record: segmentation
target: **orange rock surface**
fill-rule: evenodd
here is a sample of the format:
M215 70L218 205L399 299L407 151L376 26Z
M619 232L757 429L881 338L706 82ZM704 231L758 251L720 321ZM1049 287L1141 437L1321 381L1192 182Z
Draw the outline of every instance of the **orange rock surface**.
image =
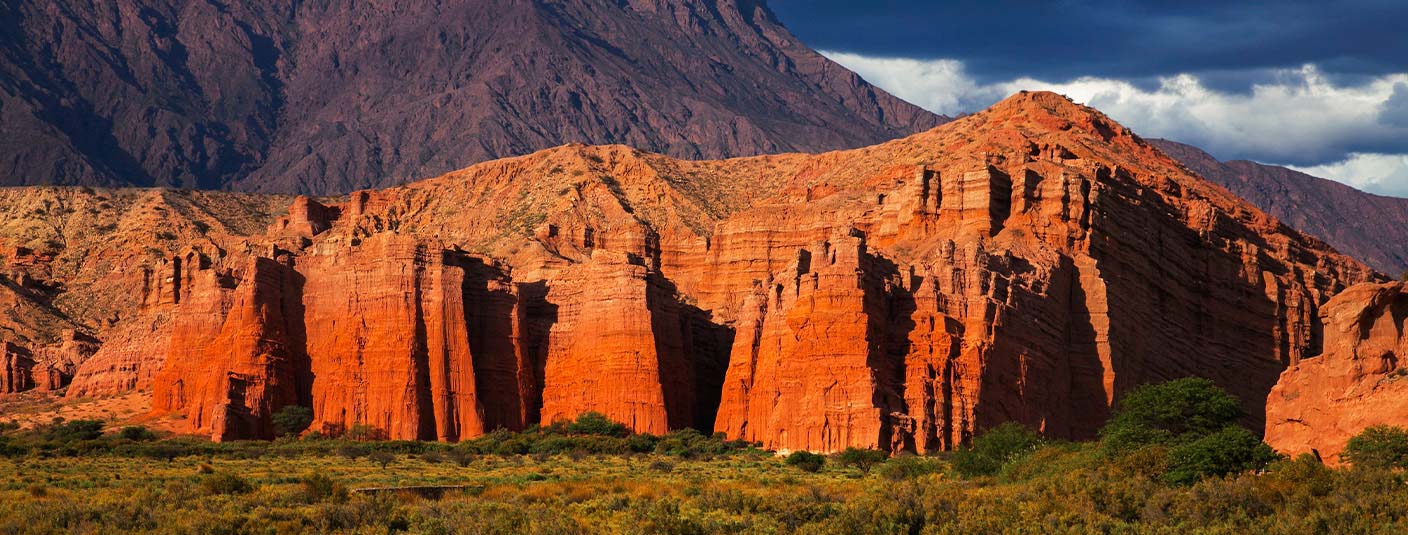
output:
M1408 288L1402 282L1356 285L1334 297L1321 311L1324 321L1324 350L1321 355L1303 360L1284 371L1267 399L1266 414L1266 441L1280 452L1291 454L1316 452L1328 462L1337 464L1347 441L1367 427L1380 424L1408 426L1408 362L1401 361L1408 352Z
M471 167L442 177L323 202L300 197L282 215L254 198L139 197L126 202L176 229L169 248L144 260L114 253L129 274L110 280L133 297L92 299L104 316L73 314L105 341L98 355L79 365L74 384L95 395L141 387L151 369L156 414L185 414L189 430L220 438L267 436L269 412L292 402L313 407L316 429L333 432L361 425L393 438L454 440L598 411L652 434L690 426L787 450L835 451L849 446L921 451L951 449L984 428L1015 419L1059 438L1091 438L1120 394L1139 384L1193 375L1209 377L1235 394L1258 416L1281 370L1321 351L1320 306L1345 287L1380 276L1209 184L1102 114L1051 93L1022 93L981 112L914 136L857 150L687 162L616 146L571 145ZM61 253L50 264L97 293L104 266ZM146 357L113 344L167 347Z

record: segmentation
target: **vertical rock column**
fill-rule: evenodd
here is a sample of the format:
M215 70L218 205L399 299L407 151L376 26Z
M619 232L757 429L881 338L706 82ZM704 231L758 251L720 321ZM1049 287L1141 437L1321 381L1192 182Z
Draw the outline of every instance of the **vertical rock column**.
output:
M742 309L715 427L731 437L762 442L765 448L781 450L837 451L849 447L876 448L889 447L888 408L884 402L887 377L898 374L897 362L888 362L882 345L886 305L884 293L867 268L864 241L858 238L844 236L802 251L797 263L770 282L760 285Z
M636 432L660 434L692 425L695 416L693 375L683 345L684 329L674 296L636 256L600 249L592 253L591 261L568 268L551 281L547 300L557 306L557 319L550 332L543 377L541 421L545 423L572 419L584 412L599 412L611 419L625 423Z
M391 439L456 440L481 434L485 429L476 385L466 315L464 268L446 260L444 248L409 237L380 233L352 247L319 251L300 259L305 276L304 297L308 353L314 380L311 391L316 427L335 433L361 424Z
M298 316L296 274L288 267L270 258L255 258L246 270L245 278L233 289L225 287L213 272L194 285L190 299L181 305L180 317L173 327L171 354L155 382L153 410L184 412L189 431L210 434L216 440L273 437L272 415L280 407L299 403L298 366L305 361L297 327L290 327L290 321L302 321Z

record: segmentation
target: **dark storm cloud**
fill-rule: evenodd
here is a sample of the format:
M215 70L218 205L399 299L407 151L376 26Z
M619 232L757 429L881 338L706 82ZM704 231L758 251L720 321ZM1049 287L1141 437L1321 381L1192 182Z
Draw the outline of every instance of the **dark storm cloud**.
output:
M1330 76L1347 77L1403 72L1408 61L1408 41L1403 32L1408 19L1408 1L1388 0L1244 2L1186 1L1119 2L1102 0L1036 2L992 1L935 2L931 1L775 0L769 3L782 21L811 47L875 56L960 59L980 82L1027 76L1060 81L1086 75L1136 80L1177 73L1196 73L1220 90L1245 90L1271 70L1314 63Z
M1379 117L1381 123L1391 127L1408 128L1408 84L1398 84L1390 98L1382 105Z

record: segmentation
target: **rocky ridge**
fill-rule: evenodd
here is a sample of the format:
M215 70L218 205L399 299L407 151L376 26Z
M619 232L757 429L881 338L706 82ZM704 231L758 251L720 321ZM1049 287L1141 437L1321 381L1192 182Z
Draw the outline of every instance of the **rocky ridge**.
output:
M332 199L298 198L283 217L258 218L268 227L239 237L240 246L209 244L167 259L157 295L96 336L164 345L159 357L136 361L109 344L80 366L74 384L151 385L155 414L183 414L187 430L220 439L270 436L270 412L293 402L313 407L316 429L333 433L363 424L391 438L454 440L595 411L649 433L692 426L784 450L833 451L851 446L924 452L952 448L979 430L1015 419L1057 438L1091 437L1121 393L1142 383L1192 375L1214 378L1256 414L1283 369L1321 351L1320 306L1347 286L1380 276L1209 184L1101 113L1051 93L1021 93L984 111L921 134L856 150L707 161L676 160L619 146L567 146L478 165L434 179Z
M946 120L891 96L805 46L782 26L762 0L635 0L611 2L580 0L429 0L343 3L255 0L211 2L156 0L80 3L25 0L0 4L0 185L40 184L167 187L326 194L399 184L495 158L520 155L570 142L621 143L682 158L716 158L791 151L817 151L863 146L928 129Z
M1221 162L1198 148L1165 140L1150 140L1159 148L1209 180L1225 187L1235 194L1297 229L1322 239L1340 251L1386 273L1397 275L1408 272L1408 199L1374 195L1331 180L1319 178L1282 167L1241 160Z

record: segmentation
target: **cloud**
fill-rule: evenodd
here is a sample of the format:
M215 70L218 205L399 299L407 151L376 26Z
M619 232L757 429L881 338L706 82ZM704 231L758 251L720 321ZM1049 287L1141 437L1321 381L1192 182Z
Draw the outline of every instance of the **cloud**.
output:
M1291 168L1311 175L1336 180L1366 191L1393 196L1408 197L1408 154L1371 154L1355 153L1343 161L1317 166Z
M1318 170L1320 174L1377 193L1408 196L1408 163L1402 155L1408 154L1408 73L1364 77L1349 83L1324 75L1315 65L1267 71L1258 76L1262 79L1245 92L1227 92L1211 87L1196 75L1183 74L1161 77L1151 84L1101 77L1084 77L1059 83L1027 77L982 84L966 72L963 62L951 59L927 60L870 57L851 53L822 51L824 55L859 73L862 77L896 95L935 112L950 115L976 111L1020 90L1051 90L1097 108L1144 136L1166 138L1196 145L1222 159L1245 159Z
M1408 52L1408 39L1403 39L1402 24L1408 17L1408 2L1397 0L1279 0L1272 2L1232 2L1213 0L1068 0L1056 2L892 0L861 2L853 0L770 0L768 4L795 34L812 48L847 51L877 57L961 58L972 76L985 83L1027 75L1061 83L1082 75L1131 80L1193 72L1207 83L1230 91L1245 92L1258 79L1242 74L1312 64L1333 75L1380 75L1402 71Z

